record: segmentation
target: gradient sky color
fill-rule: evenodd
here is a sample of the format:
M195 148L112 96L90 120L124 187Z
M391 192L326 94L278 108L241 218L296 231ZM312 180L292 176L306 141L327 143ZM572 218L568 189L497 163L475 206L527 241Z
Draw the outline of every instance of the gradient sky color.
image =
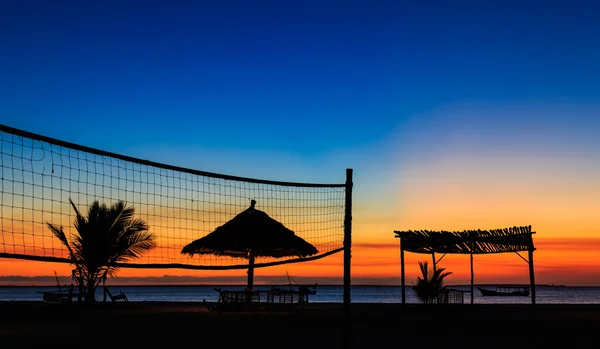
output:
M536 234L536 282L576 285L600 285L600 69L600 8L592 2L463 1L459 2L345 1L100 1L9 1L0 3L0 123L95 148L206 171L285 181L343 183L345 167L355 170L353 276L389 283L399 283L399 251L393 231L414 229L445 230L490 229L531 224ZM527 282L527 267L517 255L475 257L476 282ZM342 277L341 254L313 262L258 270L257 275L284 275L286 270L298 277ZM0 259L0 275L51 275L65 266ZM447 256L441 264L452 272L448 282L465 283L469 281L468 256ZM245 276L245 271L223 272L124 270L121 275ZM407 255L409 280L416 277L418 260L428 260L430 256Z

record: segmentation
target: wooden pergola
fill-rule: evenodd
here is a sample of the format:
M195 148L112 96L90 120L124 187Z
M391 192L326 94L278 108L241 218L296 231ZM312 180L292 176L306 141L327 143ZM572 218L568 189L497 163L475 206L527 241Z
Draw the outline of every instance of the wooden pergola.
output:
M405 272L404 251L422 254L432 254L434 269L446 254L470 254L471 282L471 304L473 304L474 294L473 290L474 286L473 255L514 252L528 264L529 268L531 295L532 305L536 300L533 256L534 248L531 226L524 226L501 229L489 230L473 230L457 232L443 231L430 231L426 230L416 231L393 231L400 242L402 304L406 304L405 281ZM519 252L528 251L528 259L524 258ZM436 253L443 255L436 260Z

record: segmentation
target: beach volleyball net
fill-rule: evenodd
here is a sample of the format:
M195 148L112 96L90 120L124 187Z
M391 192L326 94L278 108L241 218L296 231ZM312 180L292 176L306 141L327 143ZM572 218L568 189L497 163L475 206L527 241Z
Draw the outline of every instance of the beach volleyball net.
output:
M84 217L90 205L96 200L109 206L120 200L135 208L135 217L145 221L154 235L158 246L122 267L149 268L232 269L249 267L246 259L205 254L192 256L181 254L182 247L210 233L250 206L250 199L257 200L256 208L263 211L317 248L318 253L308 259L317 259L342 251L344 246L344 227L346 216L346 204L347 184L320 184L280 182L224 175L189 169L143 160L90 148L0 125L0 257L57 262L69 262L68 251L47 227L47 223L62 227L70 240L77 233L74 227L75 212L69 201L70 198ZM282 258L259 257L255 262L257 267L308 260L294 257Z

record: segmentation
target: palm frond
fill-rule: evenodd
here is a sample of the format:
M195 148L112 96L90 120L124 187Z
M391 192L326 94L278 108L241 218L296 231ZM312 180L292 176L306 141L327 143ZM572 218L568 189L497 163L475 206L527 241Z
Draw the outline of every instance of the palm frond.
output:
M47 225L50 230L59 240L67 249L71 258L71 259L75 259L74 256L75 258L73 251L64 231L62 226L58 227L57 227L50 223L47 223Z
M428 262L426 261L423 262L419 261L418 263L421 271L423 280L426 282L428 282L429 278L429 273Z
M109 231L112 233L118 233L124 230L124 227L128 225L133 218L135 211L133 207L126 207L126 204L122 201L118 201L117 203L113 204L110 208L108 212L110 218L111 224Z
M146 232L141 232L131 236L130 241L130 248L127 250L132 258L139 258L141 254L152 249L156 247L156 243L154 239L154 235Z
M72 200L73 199L69 198L69 201L75 212L76 216L81 216L81 215L78 210L76 206Z
M134 219L130 221L130 225L128 226L127 230L134 231L145 231L149 230L149 227L146 222L140 219Z
M70 197L69 200L69 201L75 212L76 216L75 228L79 233L79 230L78 226L83 226L86 224L86 220L84 216L82 215L81 214L74 203Z

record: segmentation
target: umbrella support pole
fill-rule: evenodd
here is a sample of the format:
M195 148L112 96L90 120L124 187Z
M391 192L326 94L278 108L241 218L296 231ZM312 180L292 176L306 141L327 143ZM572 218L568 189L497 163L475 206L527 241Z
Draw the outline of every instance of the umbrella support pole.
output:
M248 277L248 282L246 290L247 290L246 295L246 301L247 305L251 305L249 304L252 303L252 292L253 288L254 272L254 268L255 258L250 252L249 256L249 260Z
M249 259L249 266L247 274L248 274L248 282L247 287L249 290L253 290L254 272L254 266L255 258L254 256L250 256Z

